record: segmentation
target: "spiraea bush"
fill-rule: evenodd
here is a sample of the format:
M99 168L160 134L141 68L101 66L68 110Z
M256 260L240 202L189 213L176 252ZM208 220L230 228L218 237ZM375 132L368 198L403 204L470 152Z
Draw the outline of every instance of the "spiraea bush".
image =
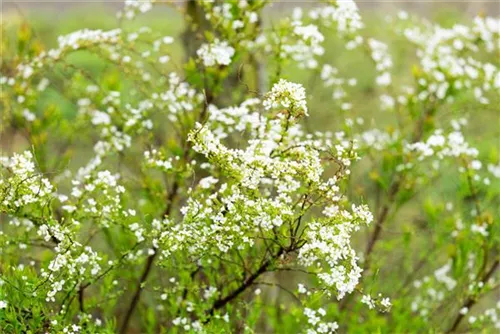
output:
M0 332L5 333L182 333L412 333L493 332L500 329L499 277L500 153L490 132L500 118L499 19L482 16L444 26L402 12L383 21L384 34L377 36L351 0L328 1L265 16L269 1L203 1L172 5L184 22L184 34L172 36L135 22L168 3L127 0L112 30L83 29L58 37L56 46L47 48L26 21L14 35L3 21L1 76L0 247ZM353 64L331 55L340 53L358 61L363 71L353 71Z

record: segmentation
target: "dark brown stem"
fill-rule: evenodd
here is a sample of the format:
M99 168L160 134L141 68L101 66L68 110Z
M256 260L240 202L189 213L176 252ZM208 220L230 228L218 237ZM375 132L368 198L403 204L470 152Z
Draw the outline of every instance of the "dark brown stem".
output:
M236 298L242 293L249 287L254 284L257 279L264 273L266 272L274 260L278 258L285 253L285 248L280 248L278 252L273 256L262 263L258 269L241 283L240 286L224 297L222 297L214 302L211 308L206 312L207 318L205 321L206 324L210 321L210 317L214 314L215 311L222 308L227 304Z
M84 303L84 288L85 287L81 286L78 291L78 296L79 306L80 312L84 313L85 312Z
M396 180L392 184L389 190L388 195L388 199L386 203L382 208L376 222L375 229L370 237L365 254L365 260L364 271L368 270L370 265L370 256L377 241L379 240L383 225L387 218L393 202L400 189L402 183L401 179L402 175L397 173L395 174ZM421 117L417 123L414 132L412 140L413 143L418 142L421 140L424 134L424 125L427 120L435 111L435 107L431 104L428 108L425 109Z
M379 239L381 234L383 225L387 219L390 209L390 207L395 197L399 191L401 183L401 181L397 180L392 184L388 194L388 200L386 204L382 208L379 214L375 224L375 228L369 239L365 253L364 271L369 270L371 262L370 259L375 245Z
M176 317L179 316L181 309L182 305L186 299L189 292L189 290L187 286L183 289L182 297L182 301L179 303L179 307L176 313ZM201 271L202 267L201 266L197 266L197 268L190 273L190 279L193 280L198 272Z
M399 191L400 183L399 181L395 181L392 185L389 191L387 203L383 206L379 214L375 223L375 228L369 239L365 253L365 261L363 267L363 272L365 272L370 268L371 262L371 254L373 251L375 245L379 239L382 231L382 227L386 220L388 216L393 199L398 192ZM339 310L343 311L350 303L353 295L348 295L340 302L339 306ZM363 279L363 275L361 279Z
M147 258L146 265L139 281L135 292L126 314L121 328L120 333L124 334L127 333L128 326L132 315L140 299L141 294L143 289L143 285L146 281L152 268L154 260L156 256L157 252L154 253Z
M193 0L189 0L185 2L184 12L185 11L186 28L182 34L182 38L184 50L185 61L188 62L191 57L196 56L196 50L198 50L201 45L203 41L203 32L209 30L209 23L205 17L203 9L197 1Z
M120 330L120 334L126 334L129 326L130 320L138 303L140 299L141 294L143 290L143 286L147 279L150 273L153 266L154 261L158 253L155 251L153 254L148 256L143 272L139 280L135 291L130 304L125 315L122 326ZM176 180L173 185L172 190L167 197L167 205L162 217L168 216L171 211L173 206L172 204L178 192L180 184L178 180Z
M363 268L363 272L367 272L371 264L371 255L377 242L380 239L383 226L388 218L390 210L403 182L402 180L403 176L401 173L395 172L394 175L395 180L391 185L389 189L386 202L381 209L375 223L375 229L369 238L365 253L365 260ZM428 118L430 116L435 112L435 108L432 105L425 109L421 117L418 121L415 127L412 139L413 143L420 141L424 134L424 124ZM349 305L351 298L351 294L341 301L339 306L340 310L344 310ZM362 281L364 274L361 279Z
M401 296L404 292L407 287L412 283L415 277L418 273L428 262L429 257L430 257L435 250L435 248L431 246L429 250L425 255L417 264L414 268L412 272L408 275L401 286L397 291L396 296Z
M487 282L493 275L498 268L499 264L500 263L498 259L496 260L495 260L490 269L484 274L480 280L480 282ZM458 313L452 325L446 332L447 333L452 333L456 331L461 322L465 315L461 313ZM474 298L473 296L469 296L465 301L463 304L460 309L465 308L469 310L478 302L479 298Z

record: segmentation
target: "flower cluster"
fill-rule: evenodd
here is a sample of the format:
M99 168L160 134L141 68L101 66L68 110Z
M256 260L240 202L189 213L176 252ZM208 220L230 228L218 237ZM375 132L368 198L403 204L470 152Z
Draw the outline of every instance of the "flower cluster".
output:
M311 24L305 25L302 21L302 10L299 8L294 11L293 21L291 22L292 36L296 38L290 42L292 43L283 43L282 48L283 56L282 54L283 59L288 57L299 64L299 67L303 67L313 69L317 67L318 63L315 58L324 54L324 49L322 45L324 38L323 34L319 31L318 26Z
M229 45L227 41L220 41L217 39L212 43L208 44L206 43L201 46L197 51L197 55L201 60L204 66L209 67L216 65L226 66L230 64L231 60L235 53L235 49Z
M158 94L152 96L158 108L167 110L169 120L173 122L180 120L183 113L192 112L197 109L203 100L203 95L195 90L187 82L181 82L179 77L175 72L169 73L169 89Z
M391 75L389 71L392 67L393 64L392 59L388 51L388 46L380 41L373 39L368 39L368 45L371 50L371 56L376 65L376 69L379 74L376 79L376 83L381 86L387 86L391 84Z
M469 89L473 90L476 98L485 105L489 102L484 93L500 86L500 72L494 64L487 62L483 63L472 56L481 49L478 44L483 43L487 52L495 52L494 40L498 39L500 22L492 18L481 18L476 18L472 27L461 25L456 25L449 29L430 24L423 27L413 27L405 28L402 32L406 38L419 47L417 55L420 59L421 69L425 74L419 81L420 86L427 90L420 92L420 97L424 98L430 93L442 100L448 97L453 92L458 90Z
M124 0L124 9L116 14L118 18L124 17L129 20L133 19L137 14L141 13L145 13L151 10L155 1L156 0Z
M364 25L356 3L351 0L341 1L337 1L333 4L328 4L327 6L314 8L310 10L309 15L312 19L320 21L321 24L327 26L335 25L339 34L352 39L351 47L355 47L360 41L360 36L357 35L358 31L363 28Z
M268 109L282 107L288 111L292 117L297 118L304 115L307 116L308 112L306 104L306 95L304 87L300 84L292 83L282 79L278 83L273 86L271 91L266 96L263 102L265 108Z
M435 304L444 300L446 293L452 290L458 285L454 278L449 276L451 268L451 261L435 271L433 276L426 276L419 280L415 280L413 283L414 288L426 292L416 297L411 305L412 312L418 313L422 317L428 317L432 315L430 311ZM473 262L469 261L468 265L470 270L473 268ZM438 284L430 284L433 280Z
M145 162L147 167L160 169L164 172L168 172L173 170L172 158L166 159L165 159L162 153L156 150L151 150L153 151L146 151L144 152L144 156Z
M252 27L258 26L260 19L260 11L262 10L264 3L263 1L251 1L244 0L240 1L232 1L221 3L206 1L201 2L200 5L203 9L205 13L205 19L209 21L218 32L222 36L229 39L235 39L241 41L244 45L251 46L254 32Z
M2 175L2 180L0 180L0 190L1 198L0 207L3 212L13 213L29 205L34 205L43 208L51 199L54 189L48 179L43 177L36 171L32 153L26 150L23 154L15 154L11 157L0 157L0 164Z
M307 322L312 326L305 332L308 334L327 333L331 333L336 331L339 327L336 322L322 322L320 319L326 315L326 311L320 307L317 311L309 308L304 308L304 314L307 318Z

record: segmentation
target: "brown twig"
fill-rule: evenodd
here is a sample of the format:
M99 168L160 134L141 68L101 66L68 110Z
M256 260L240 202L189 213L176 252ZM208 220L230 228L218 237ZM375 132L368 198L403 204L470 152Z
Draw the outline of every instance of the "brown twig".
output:
M153 264L158 252L155 251L153 254L148 256L146 263L141 276L139 280L135 291L130 304L125 315L120 331L121 334L127 333L128 328L131 318L138 303L140 299L141 294L143 290L143 286L147 279L153 267ZM177 195L180 185L178 180L176 180L173 185L172 188L167 197L167 205L162 217L168 216L170 213L173 207L172 203Z
M218 299L213 303L211 308L206 312L207 318L205 321L206 324L210 321L210 317L214 314L216 310L220 309L237 297L242 293L249 287L254 284L257 279L264 273L266 272L274 260L278 258L285 253L285 248L280 248L277 253L270 258L265 261L260 266L255 272L244 280L237 288L227 295Z
M392 184L388 192L388 199L382 208L376 222L375 229L370 238L367 247L365 254L365 259L364 270L369 269L370 263L370 256L377 241L379 240L382 227L388 216L392 204L401 188L403 175L397 173L395 174L396 180ZM415 127L412 140L413 143L419 142L422 138L424 134L424 125L427 120L436 110L434 105L432 102L423 112Z
M498 268L500 263L498 259L496 260L495 260L490 269L481 277L480 282L487 282L493 275ZM447 333L451 333L455 332L465 315L459 312L455 318L455 319L451 326L446 332ZM473 296L469 296L465 301L460 309L465 308L469 309L471 308L478 302L479 298L474 298Z
M375 228L369 239L365 253L364 272L370 268L371 260L371 254L377 241L379 240L383 225L387 218L393 201L395 197L399 191L401 184L401 180L396 180L391 186L389 190L387 203L383 206L379 214L375 224Z
M85 312L84 301L84 288L82 287L80 287L78 291L78 296L79 308L80 312L84 313Z

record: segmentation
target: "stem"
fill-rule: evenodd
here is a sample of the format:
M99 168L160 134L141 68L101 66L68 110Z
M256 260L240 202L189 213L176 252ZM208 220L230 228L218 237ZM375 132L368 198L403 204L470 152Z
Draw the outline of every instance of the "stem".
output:
M131 318L138 303L140 299L141 294L143 290L143 286L147 279L153 267L153 264L158 252L155 251L153 254L148 256L143 272L139 280L134 294L125 316L120 332L122 334L127 333L128 328ZM173 206L172 203L178 192L179 188L179 181L175 180L172 190L167 197L167 205L162 217L168 216L171 211Z
M176 313L176 317L179 316L179 315L181 311L181 307L186 299L189 292L187 285L183 290L182 296L182 300L179 304L179 307ZM202 268L201 266L197 266L197 268L193 271L190 273L190 277L192 281L196 275Z
M377 242L381 236L382 228L387 219L395 198L399 192L403 181L404 174L400 173L396 171L393 175L396 180L391 185L387 197L387 201L382 207L375 223L375 228L369 239L365 253L365 260L363 268L364 273L370 268L371 262L371 255ZM414 143L420 141L424 134L424 124L427 118L435 112L435 107L431 105L423 111L423 114L416 124L411 142ZM339 310L343 310L347 307L351 300L352 294L343 299L339 306ZM360 282L364 279L364 275L360 278Z
M251 275L244 280L239 287L234 290L229 294L215 301L210 309L205 313L208 317L205 321L206 324L210 321L210 317L214 314L215 311L222 308L227 304L237 297L242 293L249 287L254 284L257 279L264 273L265 273L271 264L273 260L278 258L285 253L285 248L280 248L276 254L262 263L260 267Z
M370 263L370 256L377 241L379 240L382 229L382 226L387 219L388 214L390 210L392 203L399 191L402 184L402 177L404 176L397 172L394 177L399 178L394 182L393 182L389 190L387 203L383 206L377 219L375 229L370 238L367 247L365 255L365 261L364 270L369 269ZM424 111L421 117L418 121L415 127L413 136L412 141L414 143L419 142L422 138L424 134L424 124L428 117L432 115L435 111L435 106L432 104L424 110Z
M474 186L472 177L466 160L464 159L463 163L466 170L466 175L467 181L475 207L476 213L476 218L482 218L482 213L478 197L478 194ZM482 248L484 253L483 256L483 262L481 267L477 275L478 277L482 275L486 269L486 267L488 260L488 250L487 239L485 238L483 239Z
M84 313L85 312L84 303L84 287L80 287L78 291L78 296L79 306L80 312Z
M374 231L370 237L365 253L364 271L368 270L371 264L370 257L376 243L379 240L382 229L382 227L388 216L389 210L390 212L390 207L394 198L399 191L401 183L401 181L395 181L391 186L388 196L388 201L382 208L376 222Z
M490 278L495 272L498 268L499 264L500 263L498 259L496 260L495 260L491 267L482 277L480 281L481 282L487 282ZM446 332L446 333L450 333L455 332L465 315L460 313L458 313L452 325ZM474 298L473 296L469 296L465 301L460 309L465 308L469 309L475 305L478 302L479 298Z
M483 262L478 274L477 275L478 281L486 283L498 268L500 261L498 258L494 261L490 269L485 272L488 260L488 251L486 239L483 242L483 250L484 252L483 257ZM477 192L473 184L473 181L470 173L467 169L467 180L474 203L477 217L481 217L481 210L478 197ZM456 317L451 327L446 333L450 333L455 331L458 327L464 317L464 314L459 313ZM465 308L469 309L475 305L478 302L479 298L474 298L473 296L469 296L464 303L461 308ZM466 162L464 161L465 168L467 168Z

